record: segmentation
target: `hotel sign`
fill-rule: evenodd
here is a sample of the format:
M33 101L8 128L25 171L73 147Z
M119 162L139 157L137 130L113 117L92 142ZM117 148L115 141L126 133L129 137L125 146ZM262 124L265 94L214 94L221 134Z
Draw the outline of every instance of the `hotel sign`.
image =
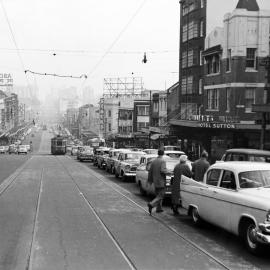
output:
M229 123L216 123L206 122L202 122L198 124L199 127L204 128L221 129L236 129L235 124Z

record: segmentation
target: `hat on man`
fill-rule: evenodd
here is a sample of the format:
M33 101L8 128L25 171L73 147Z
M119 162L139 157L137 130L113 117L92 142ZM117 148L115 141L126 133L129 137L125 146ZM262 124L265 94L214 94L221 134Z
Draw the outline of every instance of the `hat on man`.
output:
M181 155L180 158L180 163L184 163L187 162L188 159L186 155Z

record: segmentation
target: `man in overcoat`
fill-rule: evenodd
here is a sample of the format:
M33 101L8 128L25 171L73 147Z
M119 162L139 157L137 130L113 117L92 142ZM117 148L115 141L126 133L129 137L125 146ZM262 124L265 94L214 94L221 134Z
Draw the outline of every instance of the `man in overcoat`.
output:
M193 175L195 180L198 181L202 182L203 180L204 175L208 168L209 168L210 164L207 160L208 156L208 153L205 151L203 151L201 155L201 158L195 161L192 165L192 169Z
M178 215L179 214L178 209L180 205L180 186L181 176L183 175L191 178L192 177L192 173L187 163L187 156L185 155L181 155L180 158L179 163L175 166L174 171L174 176L172 184L172 194L171 196L172 208L174 215Z
M156 207L156 212L158 213L163 212L162 206L162 202L165 194L166 172L167 172L165 159L164 161L164 158L163 160L164 150L160 149L159 151L158 149L158 156L152 163L149 170L148 175L148 183L150 184L154 183L156 196L148 205L149 214L151 215L152 211L153 208Z

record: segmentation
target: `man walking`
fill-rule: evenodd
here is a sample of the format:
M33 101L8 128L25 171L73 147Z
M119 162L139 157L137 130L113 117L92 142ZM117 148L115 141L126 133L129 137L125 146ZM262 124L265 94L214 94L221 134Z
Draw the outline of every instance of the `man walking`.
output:
M167 172L165 160L163 159L164 151L160 149L159 151L158 149L158 156L151 164L148 176L148 183L150 184L154 183L156 196L148 205L149 214L151 215L152 214L152 210L155 206L156 208L156 212L158 213L163 212L162 205L162 203L165 193L166 171Z
M187 177L192 177L192 173L189 166L188 167L187 160L188 160L186 155L181 155L180 158L180 162L175 166L174 171L174 177L172 185L172 197L171 195L172 203L172 208L174 215L179 215L178 209L180 205L180 186L181 176L183 175Z
M192 165L192 170L194 178L197 181L201 181L202 183L204 175L208 168L209 168L210 164L207 160L208 156L208 153L205 151L203 151L201 155L201 158L195 161Z

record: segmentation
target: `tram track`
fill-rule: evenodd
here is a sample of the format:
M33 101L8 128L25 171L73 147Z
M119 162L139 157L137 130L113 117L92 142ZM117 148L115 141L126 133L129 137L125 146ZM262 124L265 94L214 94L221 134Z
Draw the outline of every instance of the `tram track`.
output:
M134 262L130 259L121 246L118 242L116 238L102 219L102 218L94 208L86 197L81 189L76 182L74 178L66 166L58 159L59 162L62 166L66 172L71 178L75 185L79 193L90 208L107 233L113 241L125 259L128 263L131 269L137 269ZM160 218L156 216L152 216L155 220L159 222L163 226L180 239L184 241L188 244L217 264L223 269L232 270L231 268L227 266L224 262L207 251L193 241L189 239L184 235L180 233L172 227L167 224ZM93 176L104 184L112 189L127 200L144 212L148 214L148 209L142 206L135 201L131 198L122 192L129 193L129 192L120 186L114 183L109 183L105 181L95 172ZM82 164L78 164L81 166L85 168Z

